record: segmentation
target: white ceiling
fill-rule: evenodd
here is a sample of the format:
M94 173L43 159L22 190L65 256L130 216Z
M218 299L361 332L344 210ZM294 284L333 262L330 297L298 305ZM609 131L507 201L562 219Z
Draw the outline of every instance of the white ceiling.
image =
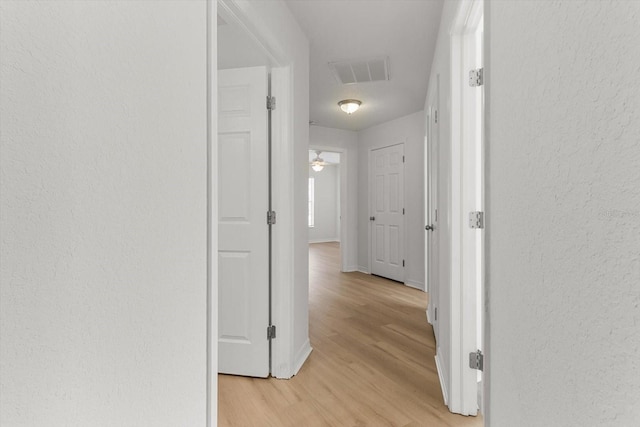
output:
M358 131L420 110L424 107L429 75L437 37L443 1L439 0L286 0L287 4L310 42L310 120L321 126ZM327 63L336 61L385 56L389 57L390 71L390 81L345 85L338 83ZM338 101L353 97L362 101L361 109L349 117L337 107Z

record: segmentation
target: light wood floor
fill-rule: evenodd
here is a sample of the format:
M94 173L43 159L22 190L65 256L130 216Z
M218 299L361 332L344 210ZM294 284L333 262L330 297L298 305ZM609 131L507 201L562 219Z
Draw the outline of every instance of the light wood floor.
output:
M219 375L219 426L341 426L402 426L406 427L429 426L483 426L481 417L465 417L449 413L443 402L434 360L434 335L425 318L426 294L398 283L360 273L340 273L338 243L310 244L310 336L313 352L298 374L290 380L258 379Z

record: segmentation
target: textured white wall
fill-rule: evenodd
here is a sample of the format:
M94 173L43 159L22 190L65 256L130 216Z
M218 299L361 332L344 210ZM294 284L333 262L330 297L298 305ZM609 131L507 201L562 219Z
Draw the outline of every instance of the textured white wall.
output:
M218 69L224 69L241 68L266 65L271 65L271 61L263 50L257 46L257 42L250 37L247 32L239 28L236 23L217 25L217 49Z
M344 268L345 271L357 271L357 257L358 243L357 239L358 227L358 195L359 191L358 184L358 132L317 126L310 126L310 147L334 148L344 150L341 156L341 172L346 181L342 188L345 194L342 194L342 199L345 203L346 214L342 221L343 226L347 228L346 242L342 242L342 249L347 251Z
M487 31L488 181L489 189L487 210L489 319L488 368L490 386L489 423L492 427L515 426L637 426L640 419L640 192L640 1L595 2L591 1L490 1L486 15Z
M0 129L1 242L0 293L0 425L4 426L204 426L206 408L206 4L202 1L174 1L152 2L1 1L0 6Z
M370 267L369 250L370 243L369 239L370 215L369 192L369 150L400 143L404 143L406 161L405 166L405 258L406 262L405 277L405 282L412 286L425 290L424 267L425 263L424 250L424 137L424 112L420 111L358 132L358 157L359 161L358 174L358 262L360 269L368 272Z
M309 167L309 177L314 177L315 187L315 210L314 227L309 228L309 242L339 241L338 217L339 213L339 165L326 165L322 171L316 172Z

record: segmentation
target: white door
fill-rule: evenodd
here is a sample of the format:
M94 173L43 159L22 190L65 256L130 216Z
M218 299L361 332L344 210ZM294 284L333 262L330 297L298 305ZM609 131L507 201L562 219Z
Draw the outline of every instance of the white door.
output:
M403 143L391 146L372 150L370 157L372 207L370 219L371 224L372 258L371 273L397 281L404 282L404 167Z
M462 97L461 192L462 219L467 221L471 212L484 212L484 93L483 86L473 86L462 84ZM460 323L462 327L461 359L465 361L469 353L483 349L482 328L482 296L484 272L484 229L471 227L465 223L461 230L461 283L461 310ZM475 32L467 32L463 38L463 82L467 83L470 70L482 68L482 49L483 35L481 6L477 5ZM475 415L478 408L478 394L482 392L482 375L480 371L471 370L463 366L460 383L463 397L461 413Z
M452 75L451 124L452 133L451 144L451 237L450 338L443 354L450 356L451 363L449 373L449 410L465 415L476 415L478 411L478 396L482 391L482 371L470 367L470 356L482 349L482 329L483 245L484 232L481 223L473 219L472 212L483 212L483 189L484 183L483 160L483 83L479 73L473 71L482 67L483 24L483 4L481 0L461 3L452 27L451 44L452 57L451 66Z
M266 107L266 99L268 87L268 75L265 67L242 68L218 71L218 102L219 118L218 149L218 203L219 217L218 232L219 304L218 308L219 324L219 360L218 369L220 373L260 377L267 377L269 373L269 342L267 338L267 330L269 319L269 238L266 217L268 206L268 119Z
M427 206L426 213L427 223L425 227L427 247L427 278L429 298L429 319L433 327L437 345L439 342L439 327L437 311L439 291L439 242L438 209L439 204L438 195L439 153L438 128L438 107L436 98L436 105L432 107L429 117L429 131L428 144L425 148L428 157L427 168ZM437 81L439 85L439 75Z

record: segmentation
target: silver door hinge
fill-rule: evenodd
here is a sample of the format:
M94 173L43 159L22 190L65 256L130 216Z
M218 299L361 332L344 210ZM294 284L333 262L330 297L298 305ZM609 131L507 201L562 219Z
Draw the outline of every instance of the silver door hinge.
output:
M267 110L275 110L276 108L276 100L275 96L267 96L266 101L266 106Z
M267 223L268 225L272 225L276 224L276 212L274 211L268 211L267 214Z
M477 352L473 352L469 353L469 367L472 369L483 371L484 360L484 356L482 352L479 350L475 351Z
M267 327L267 339L270 340L276 338L276 327L275 325L271 325Z
M402 161L404 164L405 162L405 157L403 154Z
M435 123L438 123L438 110L435 110L434 113L434 117Z
M437 321L438 319L438 309L436 306L434 309L434 321Z
M476 211L474 212L470 212L469 215L469 227L473 229L483 229L484 227L484 212Z
M403 215L405 215L405 209L404 207L402 211Z
M483 68L477 68L479 69L470 70L469 73L469 84L471 87L475 87L482 86L483 84Z
M402 261L402 266L405 267L405 260Z

